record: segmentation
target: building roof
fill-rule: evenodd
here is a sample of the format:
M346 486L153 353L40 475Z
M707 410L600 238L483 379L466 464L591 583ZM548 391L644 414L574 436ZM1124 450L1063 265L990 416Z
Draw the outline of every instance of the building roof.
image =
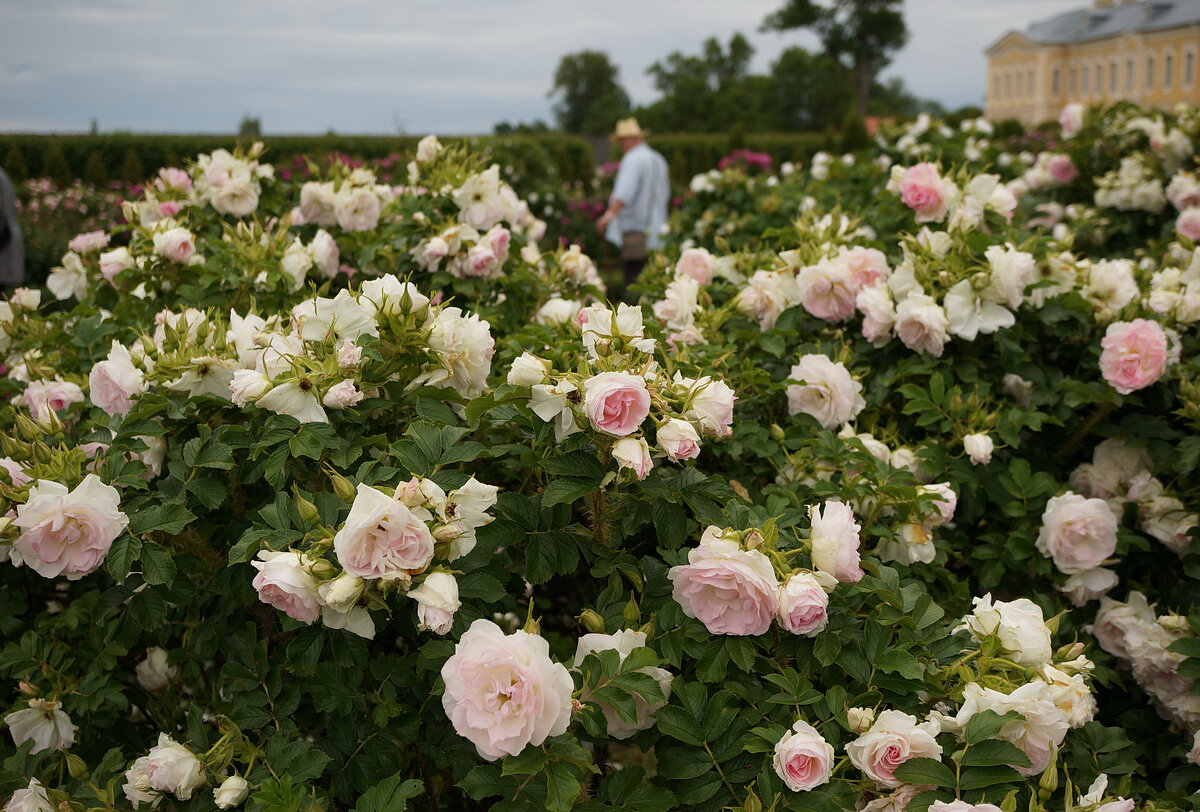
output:
M1064 13L1031 25L1019 34L1033 43L1051 45L1066 45L1114 37L1126 33L1146 32L1200 24L1200 0L1139 0L1132 2L1117 1L1114 5L1106 7L1092 7Z

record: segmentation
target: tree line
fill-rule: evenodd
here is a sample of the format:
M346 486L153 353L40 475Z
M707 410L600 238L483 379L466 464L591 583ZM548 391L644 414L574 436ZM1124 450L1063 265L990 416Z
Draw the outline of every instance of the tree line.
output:
M806 27L816 33L823 47L816 53L795 45L784 50L764 75L749 71L754 48L742 33L734 33L725 45L716 37L708 38L697 55L676 51L647 68L661 97L648 105L634 107L619 79L619 71L604 52L590 49L562 56L550 91L557 130L585 135L607 135L618 118L634 114L643 126L658 132L724 132L736 127L747 132L817 131L842 128L869 115L906 117L922 111L942 112L936 103L923 101L909 92L898 77L882 83L878 76L909 37L899 0L790 0L763 21L760 30L787 31ZM497 132L550 129L541 121L531 124L497 124Z

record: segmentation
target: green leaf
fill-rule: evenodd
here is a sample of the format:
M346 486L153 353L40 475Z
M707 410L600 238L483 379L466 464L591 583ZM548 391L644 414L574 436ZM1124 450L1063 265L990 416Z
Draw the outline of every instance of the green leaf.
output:
M481 764L471 769L463 780L457 784L471 799L478 800L500 794L504 791L504 785L501 781L500 768L493 764Z
M906 679L919 680L923 675L923 670L919 661L909 652L894 649L883 654L877 661L877 667L888 673L898 674Z
M547 754L542 748L531 745L527 745L518 755L505 757L503 761L501 775L507 776L512 775L532 775L541 771L547 763Z
M305 676L312 674L318 661L324 645L324 634L321 627L310 627L303 630L287 644L286 666L288 670L298 675Z
M176 574L176 565L170 553L162 547L152 542L144 542L140 556L144 580L150 584L169 584L174 581Z
M659 756L658 765L658 774L668 779L675 780L692 780L712 770L714 766L713 761L703 749L680 747L660 750L656 747Z
M698 722L685 709L670 705L658 709L655 713L656 723L656 728L666 735L688 744L698 747L703 747L703 740L701 736Z
M570 812L576 798L580 795L581 787L575 773L568 764L561 762L552 762L546 767L547 787L546 809L552 812Z
M288 443L288 448L292 457L307 457L315 460L319 460L325 448L338 445L340 441L335 431L328 423L304 423Z
M129 573L133 563L139 556L143 545L139 538L127 534L123 534L115 540L110 548L105 560L106 569L119 583L123 581Z
M968 746L961 759L961 764L965 767L1015 766L1022 767L1031 767L1031 761L1025 753L1009 741L994 739L987 739Z
M290 740L285 733L276 733L269 741L266 748L266 759L276 774L287 774L297 781L309 781L320 776L332 758L313 743L297 740Z
M929 758L911 758L898 766L894 772L895 777L902 782L920 785L929 785L954 788L956 784L956 778L953 772L941 761Z
M188 468L203 468L228 469L233 467L232 453L233 449L228 445L218 442L210 442L198 437L186 442L183 452L183 461Z
M264 780L257 791L251 796L251 801L265 812L297 812L303 808L307 808L305 791L303 787L293 786L292 776L284 775L277 781L271 778Z
M1022 782L1026 780L1013 767L1003 766L992 766L988 767L973 767L964 769L958 787L963 791L970 791L1001 784Z
M181 504L171 503L153 505L138 510L130 517L129 532L134 535L140 535L158 531L177 536L196 517Z
M407 800L417 797L423 793L425 784L419 779L403 780L401 775L397 774L378 783L361 795L353 812L406 812Z
M597 481L566 477L562 477L552 481L542 494L542 507L548 507L560 504L570 504L596 490L598 486Z
M972 715L964 729L963 740L969 744L973 744L994 738L1007 722L1021 718L1017 711L1009 711L1001 715L992 710L982 710Z

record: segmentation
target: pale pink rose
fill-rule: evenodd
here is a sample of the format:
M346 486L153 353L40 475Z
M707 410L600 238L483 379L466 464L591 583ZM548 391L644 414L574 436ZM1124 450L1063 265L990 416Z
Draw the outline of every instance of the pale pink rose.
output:
M815 568L832 576L842 583L855 583L865 575L860 566L860 526L856 521L851 507L835 499L824 503L823 508L815 505L809 507L811 534L812 559Z
M408 591L407 596L418 602L418 629L429 630L444 636L451 630L454 616L461 605L457 581L452 574L440 570L429 573L420 585Z
M550 659L548 644L542 637L519 630L508 636L491 620L477 619L462 637L441 670L445 691L442 697L443 707L456 732L473 743L482 757L491 761L506 755L517 755L529 744L540 745L549 737L564 734L569 723L572 709L573 680L566 668Z
M433 558L434 539L427 525L434 516L424 507L409 507L399 500L365 484L360 484L345 523L335 536L333 542L335 554L345 570L364 579L400 578L422 572Z
M696 430L689 422L676 418L671 418L668 422L659 427L657 433L657 441L659 446L672 462L696 458L699 454L701 449L700 438Z
M854 246L848 249L842 248L838 258L850 269L854 289L856 294L864 289L886 280L890 272L886 256L878 249Z
M511 234L509 230L501 225L497 224L487 231L480 240L491 248L494 257L497 262L502 264L506 258L511 239Z
M1200 242L1200 207L1193 206L1185 209L1178 215L1175 225L1176 231L1182 236L1194 242Z
M1049 500L1042 517L1042 525L1036 543L1038 550L1052 559L1059 571L1069 575L1084 572L1098 567L1116 550L1118 522L1105 501L1097 498L1086 498L1076 493L1068 492Z
M93 403L109 415L125 415L131 409L134 397L146 391L145 379L141 370L134 366L128 349L118 342L114 341L107 359L94 365L89 375L89 395Z
M296 552L274 552L262 550L257 554L257 559L250 564L259 571L252 581L260 600L276 608L294 619L311 625L320 615L321 606L317 583L308 570L309 563L307 558Z
M943 750L934 737L940 731L934 722L918 724L915 717L897 710L886 710L878 715L868 732L846 744L845 749L852 763L870 778L879 784L891 788L899 787L902 783L894 774L895 769L911 758L921 757L941 760Z
M890 341L896 318L895 308L886 283L879 282L863 287L856 296L856 306L863 315L863 335L873 346L880 347Z
M923 162L905 169L900 179L899 186L902 202L914 211L916 223L938 222L944 219L946 215L950 196L946 188L946 182L939 176L937 168L931 163Z
M986 636L995 635L999 640L1002 648L1020 665L1039 667L1052 659L1052 644L1050 632L1045 624L1043 612L1039 606L1027 598L1018 598L1011 601L993 601L990 593L973 598L974 611L963 619L963 624L979 642Z
M13 545L13 556L19 555L23 562L44 577L53 578L64 575L70 580L76 580L100 567L112 543L128 525L128 517L119 509L120 497L116 489L103 483L93 474L88 474L77 487L69 491L63 484L39 479L30 489L27 501L16 508L16 518L12 523L23 530Z
M196 755L164 733L160 733L158 742L147 754L146 774L151 788L160 792L170 792L180 800L190 800L193 791L201 787L205 782L203 764Z
M69 249L78 253L85 253L103 248L107 246L110 239L108 234L102 230L98 230L79 234L68 242Z
M699 619L711 633L745 636L763 634L768 630L777 612L779 585L770 561L764 554L756 550L742 550L734 540L715 538L702 539L701 545L688 553L689 564L672 567L667 575L673 584L673 597L687 616Z
M1083 125L1084 107L1081 103L1072 103L1065 106L1061 112L1058 120L1062 129L1062 133L1065 138L1071 138L1079 132Z
M786 390L790 415L801 413L810 414L824 429L833 429L853 419L866 406L862 394L862 384L854 379L841 362L833 362L823 354L808 354L800 358L798 364L792 367L789 379L804 383L789 385Z
M621 718L613 706L585 689L581 696L582 700L594 703L601 709L606 719L608 737L615 739L627 739L635 733L653 727L655 723L654 713L666 703L662 701L649 702L640 693L634 696L636 718L632 723ZM578 639L573 668L578 669L589 654L610 650L618 651L621 663L635 650L646 646L646 636L644 632L625 629L612 634L588 633ZM637 671L650 677L657 683L665 698L670 698L673 675L662 668L647 666Z
M343 187L334 197L334 207L337 223L345 231L370 231L377 226L381 212L381 201L372 189L367 187Z
M85 398L81 388L76 384L57 378L53 381L43 380L32 381L28 384L23 396L32 416L36 419L47 417L49 411L60 412L75 403L83 402Z
M957 494L949 483L934 483L927 485L922 485L917 488L918 494L935 498L933 512L924 517L922 524L927 530L944 525L953 520L957 505Z
M185 193L192 189L192 179L186 171L178 168L167 167L159 170L155 185L160 191L172 190Z
M17 487L22 487L32 481L21 465L10 457L0 457L0 465L8 474L13 485Z
M755 272L735 297L734 305L738 312L756 321L760 329L765 330L773 328L779 316L789 305L783 274L772 271L759 270Z
M649 413L650 399L644 378L632 374L616 372L602 372L584 382L584 409L594 430L618 437L629 435L638 429Z
M353 380L346 379L330 387L321 401L326 408L338 410L353 406L363 400L364 395L355 385Z
M185 227L176 227L161 232L155 233L153 238L154 252L158 255L182 264L188 262L195 252L194 236Z
M163 217L173 217L181 211L183 204L178 201L163 201L158 204L159 214Z
M828 596L815 575L810 572L799 571L792 574L784 585L780 586L779 605L777 615L781 626L793 634L812 637L824 629L828 621Z
M688 385L688 399L683 417L690 422L704 436L714 438L728 438L732 433L732 425L734 414L734 404L737 398L734 390L722 381L714 380L707 375L697 380L676 377L675 383Z
M123 246L101 253L99 257L100 274L111 284L115 276L122 271L134 267L135 263L133 256L126 247Z
M1069 183L1075 179L1078 173L1076 168L1070 156L1062 153L1052 155L1047 162L1046 168L1050 175L1056 182L1064 184Z
M711 281L716 267L716 260L707 249L699 248L690 248L683 251L675 267L675 276L686 276L692 278L701 285L706 285Z
M815 317L828 321L842 321L854 315L857 290L849 265L838 260L823 259L815 265L801 268L796 280L800 300L805 309Z
M339 248L333 237L323 229L319 229L308 246L308 251L315 266L324 278L333 278L337 274L339 267Z
M798 792L811 790L828 782L831 778L834 758L834 749L813 726L799 719L788 732L776 743L773 760L773 766L777 774L792 791Z
M346 339L339 348L337 355L337 361L339 369L347 369L357 367L361 361L362 353L362 349L352 342Z
M298 211L303 222L327 227L337 224L337 217L334 210L334 192L332 183L307 182L302 186Z
M649 447L644 437L625 437L618 440L613 446L612 455L619 468L631 470L639 480L644 479L653 467L653 460L651 456Z
M1101 343L1103 349L1099 363L1103 377L1120 394L1128 394L1151 385L1161 378L1166 369L1168 356L1167 338L1164 330L1157 322L1138 318L1130 322L1117 322L1110 324Z
M1027 776L1037 775L1046 769L1056 748L1061 745L1069 728L1067 716L1054 704L1050 686L1040 679L1034 679L1007 694L975 683L968 684L963 691L963 703L957 715L957 721L964 726L974 714L990 709L999 715L1014 710L1021 714L1022 718L1006 722L997 737L1010 742L1022 750L1032 763L1030 767L1013 766L1021 774Z
M1081 607L1091 600L1102 597L1119 583L1119 578L1116 573L1111 570L1101 567L1072 575L1058 587L1068 598L1074 606Z
M994 443L989 435L976 433L963 436L964 451L968 454L972 465L980 465L990 463L994 447Z
M948 319L943 308L927 295L914 293L905 298L896 308L895 333L909 349L936 357L941 357L947 338Z
M1186 755L1186 759L1190 762L1200 767L1200 729L1193 734L1193 739L1191 748Z

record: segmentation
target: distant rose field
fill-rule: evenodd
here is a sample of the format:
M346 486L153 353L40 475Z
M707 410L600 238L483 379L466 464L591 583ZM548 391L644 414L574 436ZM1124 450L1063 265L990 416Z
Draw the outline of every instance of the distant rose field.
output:
M983 118L951 126L927 117L882 131L870 149L793 165L742 149L680 191L661 250L630 291L607 290L593 225L532 192L470 147L424 138L389 183L370 163L314 160L306 173L277 174L261 144L164 167L127 199L114 189L81 200L35 180L25 192L28 222L68 198L100 226L71 238L43 288L16 288L1 303L0 674L6 681L0 796L9 812L248 809L252 812L451 810L830 810L961 812L1187 810L1200 803L1200 250L1200 111L1067 107L1058 123L1003 140Z

